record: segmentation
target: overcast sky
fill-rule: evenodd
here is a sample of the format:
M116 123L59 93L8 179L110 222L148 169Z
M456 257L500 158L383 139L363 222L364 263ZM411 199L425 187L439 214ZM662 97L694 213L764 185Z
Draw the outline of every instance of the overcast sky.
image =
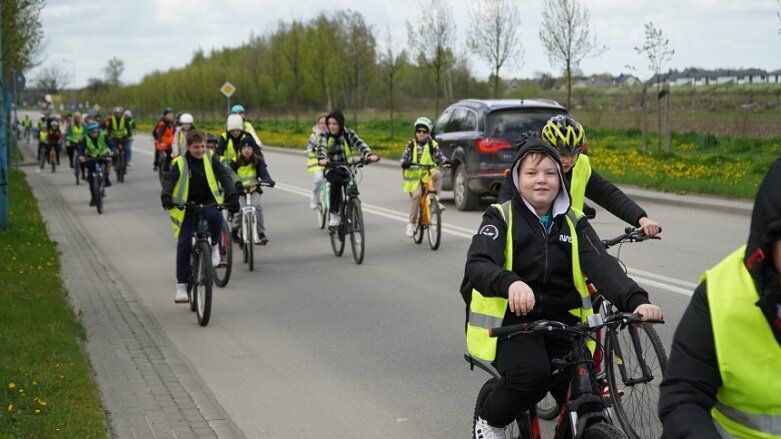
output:
M121 80L126 83L137 83L149 72L187 65L195 50L238 46L247 41L250 33L263 34L273 31L279 21L310 20L322 11L332 12L343 8L359 11L374 28L377 41L384 43L384 33L388 27L399 48L407 45L405 21L416 23L416 10L419 0L229 0L115 0L97 3L92 0L48 0L41 16L47 41L44 65L55 64L76 74L70 86L83 87L89 77L103 77L102 69L113 56L125 61L125 69ZM585 74L608 72L615 75L627 71L626 65L635 65L641 78L649 77L648 61L632 49L644 43L644 23L652 21L670 41L675 53L669 67L680 69L695 66L709 69L757 67L770 71L781 69L781 40L777 0L581 0L591 14L592 29L608 49L603 55L583 60L581 67ZM501 77L531 77L537 72L554 72L539 40L542 0L515 0L522 18L519 24L525 55L519 64L502 68ZM469 25L469 0L451 0L458 48L464 47ZM475 76L486 78L489 71L484 61L472 56L471 65ZM33 70L27 76L36 77Z

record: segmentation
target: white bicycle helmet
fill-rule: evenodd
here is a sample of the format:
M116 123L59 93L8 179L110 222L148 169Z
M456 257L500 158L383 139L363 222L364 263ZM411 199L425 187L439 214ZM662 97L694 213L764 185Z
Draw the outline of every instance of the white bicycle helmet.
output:
M426 117L419 117L415 120L414 124L414 128L416 129L420 126L424 127L430 132L432 128L432 123L430 119Z
M194 123L194 119L191 113L184 113L180 116L179 120L181 124L187 123L192 124Z

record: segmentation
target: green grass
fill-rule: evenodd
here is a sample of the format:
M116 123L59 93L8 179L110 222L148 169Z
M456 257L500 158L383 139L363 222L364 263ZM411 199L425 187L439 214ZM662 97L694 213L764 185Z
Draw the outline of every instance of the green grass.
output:
M49 239L35 200L22 172L10 170L9 218L10 228L0 231L0 254L4 255L0 270L0 377L0 439L19 438L106 438L103 412L85 353L81 350L80 343L85 337L84 328L76 319L66 302L59 274L59 261L56 243Z

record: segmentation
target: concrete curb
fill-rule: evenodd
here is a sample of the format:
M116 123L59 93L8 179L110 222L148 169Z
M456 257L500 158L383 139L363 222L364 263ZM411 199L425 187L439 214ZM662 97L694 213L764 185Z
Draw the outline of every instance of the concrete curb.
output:
M731 199L713 196L696 194L677 194L644 189L632 186L621 185L620 187L629 197L638 202L650 202L682 207L688 207L742 215L751 215L753 207L753 201L738 199ZM263 148L275 152L302 156L302 160L306 155L306 150L267 146ZM384 159L374 165L399 168L398 160Z

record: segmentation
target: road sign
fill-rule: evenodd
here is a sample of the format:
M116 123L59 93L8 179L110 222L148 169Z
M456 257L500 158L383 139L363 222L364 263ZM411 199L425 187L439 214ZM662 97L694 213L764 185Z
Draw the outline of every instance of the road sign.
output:
M230 82L226 81L220 88L220 92L228 98L229 98L235 93L236 89L236 87L232 84Z

